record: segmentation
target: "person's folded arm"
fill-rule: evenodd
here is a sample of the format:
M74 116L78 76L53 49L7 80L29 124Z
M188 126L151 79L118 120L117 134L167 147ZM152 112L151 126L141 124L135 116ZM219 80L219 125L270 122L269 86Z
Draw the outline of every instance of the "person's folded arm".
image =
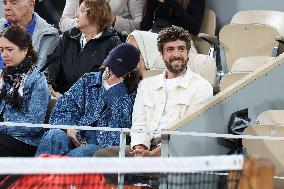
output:
M133 108L132 119L132 129L143 130L148 130L147 120L145 107L144 100L144 91L147 86L147 83L145 83L145 80L142 80L139 85L136 96L135 101ZM145 145L147 149L150 149L151 141L152 138L151 137L149 133L142 133L135 132L131 133L131 147L135 146L136 145L141 144Z
M59 23L59 27L62 32L64 32L76 26L75 18L77 11L79 8L79 0L66 0L66 3L63 11L62 16Z
M87 80L84 79L87 78L83 76L57 101L56 105L51 113L50 121L50 124L60 125L77 125L77 124L80 119L81 115L83 115L85 110L85 92L86 88L85 88Z
M116 29L121 32L124 31L125 31L128 33L130 33L135 30L139 30L140 29L140 25L142 18L143 11L145 0L128 0L128 6L131 17L130 19L124 18L120 16L116 15L116 21L114 27Z

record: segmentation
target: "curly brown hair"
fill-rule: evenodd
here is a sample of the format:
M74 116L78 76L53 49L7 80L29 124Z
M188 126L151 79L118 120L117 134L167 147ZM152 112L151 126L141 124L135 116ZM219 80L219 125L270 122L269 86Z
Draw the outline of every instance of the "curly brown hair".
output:
M173 26L165 28L159 32L159 34L157 40L157 44L159 52L161 53L163 52L164 44L170 42L180 40L185 42L186 43L186 47L188 52L191 47L191 40L192 40L190 35L186 30L181 27L175 26L173 24Z
M98 32L102 32L105 28L112 25L111 14L111 9L109 4L108 1L104 0L84 0L82 3L84 2L87 9L87 16L91 24L96 24L98 27Z

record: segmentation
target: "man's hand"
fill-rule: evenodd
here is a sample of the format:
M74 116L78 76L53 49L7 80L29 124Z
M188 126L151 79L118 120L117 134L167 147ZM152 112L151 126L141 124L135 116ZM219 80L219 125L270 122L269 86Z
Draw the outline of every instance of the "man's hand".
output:
M58 93L53 89L52 85L48 84L48 88L52 96L57 99L59 93Z
M134 146L132 151L129 153L135 157L137 156L141 156L143 152L147 150L147 147L145 145L139 144Z
M80 140L79 142L77 138L76 139L77 130L73 129L67 129L66 134L67 132L67 134L71 139L75 146L77 147L81 146Z
M63 94L59 94L61 93L55 91L52 86L52 85L49 84L48 87L50 94L51 92L52 97L58 100L62 95Z
M133 151L132 151L129 153L135 157L159 157L161 153L161 149L162 148L158 147L156 149L149 151L151 150L147 150L146 146L142 145L137 145L133 147Z

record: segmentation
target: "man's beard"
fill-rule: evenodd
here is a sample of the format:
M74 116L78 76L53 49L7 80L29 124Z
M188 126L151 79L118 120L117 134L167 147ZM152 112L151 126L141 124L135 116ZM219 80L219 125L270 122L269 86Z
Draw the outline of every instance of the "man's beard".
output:
M168 71L172 72L170 73L178 74L182 72L186 69L187 65L188 58L186 61L182 58L172 58L174 59L170 59L169 61L164 60L166 68L168 69ZM182 62L181 67L177 68L171 65L171 63L174 61L178 61Z

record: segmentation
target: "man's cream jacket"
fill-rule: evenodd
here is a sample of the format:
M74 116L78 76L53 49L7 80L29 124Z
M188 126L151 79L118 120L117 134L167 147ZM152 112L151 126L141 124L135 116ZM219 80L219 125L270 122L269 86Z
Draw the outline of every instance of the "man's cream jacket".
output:
M158 126L164 110L166 103L165 78L165 71L163 74L156 76L148 78L143 79L139 85L135 102L133 109L132 120L132 129L153 130L157 130ZM178 82L176 87L168 94L168 101L170 101L172 109L171 110L169 124L177 120L182 117L186 114L194 110L196 107L210 99L213 95L213 89L210 83L206 80L197 74L188 69ZM153 138L153 134L141 133L131 133L131 147L139 144L143 144L149 149Z

